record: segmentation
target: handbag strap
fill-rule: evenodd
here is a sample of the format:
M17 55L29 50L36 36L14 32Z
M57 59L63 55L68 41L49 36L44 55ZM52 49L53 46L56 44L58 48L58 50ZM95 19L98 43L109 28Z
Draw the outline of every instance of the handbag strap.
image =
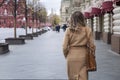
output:
M88 43L89 41L88 33L87 30L87 26L85 29L87 40Z
M87 46L90 50L90 54L91 52L94 53L95 53L95 49L94 49L90 47L90 43L89 39L90 41L90 36L88 34L87 27L85 30L87 38ZM95 55L94 54L94 56L95 56Z

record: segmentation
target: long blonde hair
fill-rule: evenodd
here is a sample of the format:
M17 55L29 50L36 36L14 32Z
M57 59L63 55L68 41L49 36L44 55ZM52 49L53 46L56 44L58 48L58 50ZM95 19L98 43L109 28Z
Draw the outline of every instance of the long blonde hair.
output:
M84 16L80 11L76 11L71 15L70 22L70 27L72 30L76 30L76 27L82 27L80 26L85 27L86 25L86 24Z

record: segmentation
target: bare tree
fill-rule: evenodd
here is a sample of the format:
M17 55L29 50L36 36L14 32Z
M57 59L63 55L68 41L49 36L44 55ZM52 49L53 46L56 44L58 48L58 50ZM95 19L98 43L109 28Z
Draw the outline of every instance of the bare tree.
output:
M47 12L43 4L37 0L33 0L33 2L30 2L29 6L31 10L32 22L33 20L34 28L36 23L37 24L38 24L38 23L38 20L40 24L42 22L46 22ZM38 25L36 27L40 27ZM36 22L35 21L36 19ZM33 32L33 31L32 30L32 32Z
M9 5L8 9L9 7L8 11L9 9L12 13L14 17L14 38L17 38L16 34L17 36L16 30L17 18L16 18L18 14L20 14L24 13L24 8L23 3L24 5L25 0L8 0L8 7Z

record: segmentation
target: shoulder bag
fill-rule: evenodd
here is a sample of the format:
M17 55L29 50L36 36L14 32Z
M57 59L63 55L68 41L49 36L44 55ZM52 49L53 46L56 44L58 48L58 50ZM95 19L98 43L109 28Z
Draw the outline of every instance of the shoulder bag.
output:
M90 44L89 37L87 32L86 30L87 38L87 50L88 52L86 58L87 58L86 61L87 67L87 71L96 71L97 70L96 65L97 67L96 63L95 54L94 56L95 50L93 52L93 49L91 49Z

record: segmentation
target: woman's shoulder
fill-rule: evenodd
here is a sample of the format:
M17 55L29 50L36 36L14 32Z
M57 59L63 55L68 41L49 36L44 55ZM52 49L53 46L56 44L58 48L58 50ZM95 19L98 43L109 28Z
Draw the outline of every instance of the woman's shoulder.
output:
M68 26L65 31L65 33L69 34L70 32L70 28Z
M66 30L67 31L69 32L71 29L70 27L67 27Z
M70 28L71 27L67 27L66 30L69 30Z

